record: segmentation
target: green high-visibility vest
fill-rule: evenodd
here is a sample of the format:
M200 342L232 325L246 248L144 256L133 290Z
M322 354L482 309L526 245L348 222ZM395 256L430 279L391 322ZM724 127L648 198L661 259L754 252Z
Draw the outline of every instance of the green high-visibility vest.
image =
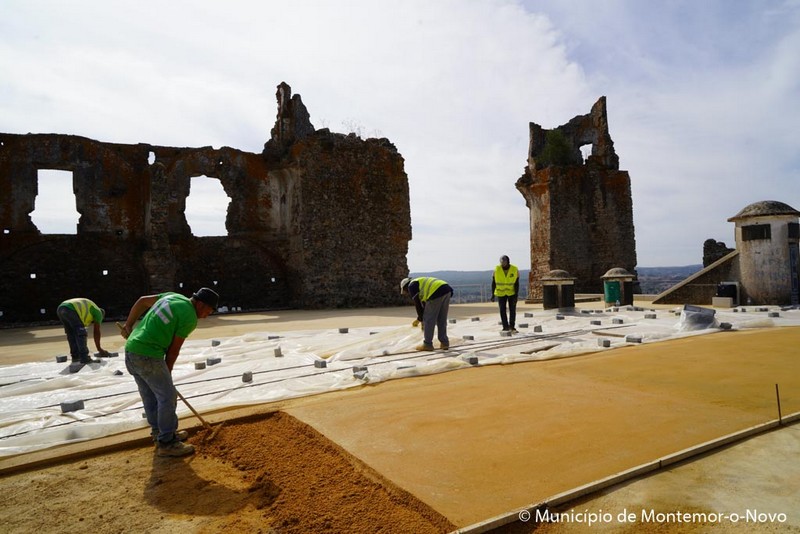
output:
M422 277L414 279L419 283L420 291L419 293L421 302L425 302L430 299L430 298L437 289L446 284L446 282L432 277Z
M494 295L499 297L504 296L511 296L515 294L514 287L518 279L518 269L515 265L510 265L506 273L499 264L495 269L494 277L495 283L495 288Z

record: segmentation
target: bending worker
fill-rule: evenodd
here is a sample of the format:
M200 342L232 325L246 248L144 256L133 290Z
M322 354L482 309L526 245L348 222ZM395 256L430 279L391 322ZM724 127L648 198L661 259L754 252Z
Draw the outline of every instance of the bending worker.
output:
M194 446L182 442L188 436L185 431L178 432L177 403L177 392L173 383L171 373L184 341L196 328L198 319L207 317L217 308L219 295L211 289L201 288L189 298L177 293L170 292L140 297L133 305L121 333L127 340L125 348L126 367L136 381L153 438L157 442L157 456L182 456L194 453ZM144 316L134 330L135 321L146 311Z
M421 277L419 278L404 278L400 284L401 295L407 295L411 297L415 305L417 313L417 319L411 324L416 327L422 322L423 326L423 344L416 347L417 351L434 351L433 340L434 329L436 328L441 349L445 350L449 349L449 340L447 334L447 327L449 303L454 290L445 281L430 277Z
M96 305L92 300L85 298L74 298L62 302L57 309L57 315L64 327L70 349L72 363L97 363L97 360L92 359L89 354L88 343L88 335L86 327L93 323L93 336L95 345L101 356L108 357L108 352L101 348L101 330L100 326L103 321L105 314L104 310Z
M495 267L492 282L492 302L496 296L498 300L503 331L518 332L515 328L516 311L519 289L519 276L518 269L515 265L511 265L508 256L504 255L500 259L500 264ZM508 316L507 314L506 307L508 307Z

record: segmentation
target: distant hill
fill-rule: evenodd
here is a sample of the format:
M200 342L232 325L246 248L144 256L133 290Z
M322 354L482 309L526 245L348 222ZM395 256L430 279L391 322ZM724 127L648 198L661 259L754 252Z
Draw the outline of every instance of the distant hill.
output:
M431 272L414 272L410 274L411 277L430 276L444 280L456 289L455 301L460 302L475 302L489 300L493 270L479 271L466 271L444 270ZM702 269L701 263L696 265L657 267L637 267L638 280L642 294L658 294ZM530 269L520 270L520 293L523 295L527 294L527 283Z

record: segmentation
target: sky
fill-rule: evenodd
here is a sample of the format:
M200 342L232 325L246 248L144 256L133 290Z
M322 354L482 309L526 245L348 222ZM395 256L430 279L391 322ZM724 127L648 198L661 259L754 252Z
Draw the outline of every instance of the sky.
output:
M754 201L778 200L800 210L800 0L673 0L368 0L216 1L0 0L0 131L7 133L53 133L77 135L105 142L191 147L226 146L260 154L277 116L276 86L285 81L301 96L315 128L390 139L404 158L410 191L412 235L407 261L411 272L492 269L504 253L522 269L530 268L530 214L515 184L526 166L530 121L551 129L588 112L601 95L607 98L609 129L622 169L630 173L638 267L702 264L702 243L709 238L734 246L734 225L726 220ZM64 173L41 171L34 221L44 233L74 233L78 214L64 204ZM197 177L187 202L187 217L195 235L223 235L226 200L216 179Z

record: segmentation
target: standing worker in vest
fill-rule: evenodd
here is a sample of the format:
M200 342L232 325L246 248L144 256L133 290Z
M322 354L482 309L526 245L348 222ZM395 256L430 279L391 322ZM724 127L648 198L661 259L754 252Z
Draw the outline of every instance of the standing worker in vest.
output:
M509 331L513 333L518 333L515 328L516 312L516 306L518 298L519 288L519 276L518 269L515 265L511 265L508 256L504 255L500 259L500 264L495 267L492 282L492 302L496 296L498 300L503 331ZM506 306L508 306L508 316L507 313Z
M449 350L449 340L447 334L447 327L449 303L454 290L445 281L430 277L422 277L414 279L404 278L400 284L400 293L411 297L415 305L418 317L411 324L416 327L422 322L423 328L423 343L415 348L419 351L433 351L433 333L436 328L441 350Z
M196 328L198 319L207 317L217 308L219 295L211 289L201 288L189 298L177 293L170 292L140 297L134 304L125 323L121 328L121 333L127 340L125 348L126 367L136 381L143 404L147 420L151 427L151 433L157 445L157 456L182 456L194 453L194 446L181 442L188 436L185 431L178 432L177 403L177 391L173 383L171 373L184 341ZM147 312L134 329L134 324L145 311Z
M85 364L98 362L89 356L87 327L93 323L93 337L98 353L104 357L108 357L109 353L101 347L101 331L100 326L103 321L105 314L104 310L96 305L92 300L85 298L74 298L62 302L57 309L57 314L64 327L70 349L72 363L80 363Z

